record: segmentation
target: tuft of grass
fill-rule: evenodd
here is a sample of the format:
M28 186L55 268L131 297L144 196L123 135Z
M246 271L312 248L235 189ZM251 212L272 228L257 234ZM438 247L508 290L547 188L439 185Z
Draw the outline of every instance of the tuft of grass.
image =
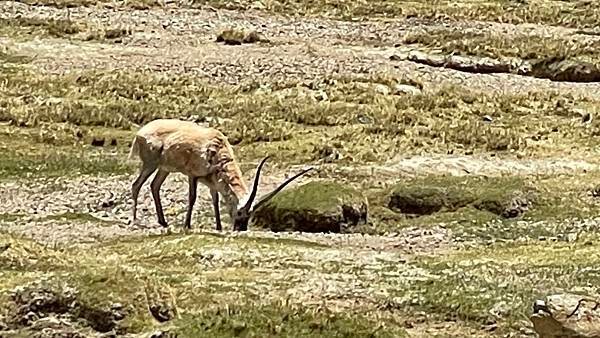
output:
M599 60L598 48L600 45L599 41L587 41L570 37L561 38L532 35L510 35L485 31L462 31L450 29L437 28L409 32L404 38L404 43L421 45L431 48L437 49L446 54L468 55L495 58L513 57L525 60L535 60L553 57L558 58L572 58L576 57Z
M122 42L123 38L131 35L132 33L131 29L127 28L119 27L109 27L111 28L89 30L86 35L83 39L86 41L109 41L117 43Z
M77 23L67 19L43 19L32 17L20 17L16 18L0 18L0 32L16 32L19 34L28 34L26 35L37 34L48 35L52 37L62 38L74 35L80 33L85 29L85 25L81 23Z
M4 156L0 164L0 179L6 179L18 177L63 176L71 176L83 174L125 174L133 170L123 159L127 151L126 147L117 148L116 152L110 148L104 148L96 149L88 145L84 145L79 142L71 143L64 138L48 137L40 138L41 131L31 133L23 132L15 133L13 129L0 128L0 150Z
M3 71L11 71L11 66L24 64L29 63L32 59L31 57L19 54L9 48L5 47L0 47L0 63Z
M97 218L87 213L79 212L64 212L64 213L53 215L48 216L43 219L48 220L54 220L64 222L71 222L73 221L101 223L110 223L109 221L105 221Z
M367 201L361 192L347 186L334 182L313 181L281 192L271 200L259 208L254 216L253 226L269 228L273 231L336 232L342 231L340 224L345 223L350 226L365 222L367 218Z
M227 45L233 45L250 44L260 42L268 42L268 40L262 37L258 32L254 31L249 31L232 28L224 30L217 34L216 42L222 42Z

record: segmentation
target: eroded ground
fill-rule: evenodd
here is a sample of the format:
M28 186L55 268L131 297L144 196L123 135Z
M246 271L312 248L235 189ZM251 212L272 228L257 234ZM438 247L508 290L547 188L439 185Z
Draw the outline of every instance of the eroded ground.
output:
M147 336L156 330L170 330L184 337L246 335L329 336L333 335L443 337L534 336L527 317L536 296L566 290L593 295L597 281L598 174L598 82L560 82L513 74L476 74L420 64L395 57L412 51L518 61L556 57L598 65L600 38L594 28L600 14L589 2L503 1L449 3L316 1L158 3L144 0L121 3L44 0L0 3L0 206L0 299L0 334L22 336L60 331L92 336L113 330L120 336ZM244 234L213 232L213 214L207 188L199 188L192 234L180 234L188 188L184 177L171 175L161 192L172 233L167 235L157 224L148 186L140 196L141 227L130 224L129 186L136 174L136 164L124 161L136 127L157 117L178 117L221 128L231 140L247 180L261 156L273 155L261 185L262 193L307 164L318 169L298 182L329 180L342 181L364 192L369 201L371 224L354 234L277 234L254 229ZM449 189L458 183L492 194L519 186L536 192L529 211L517 219L506 219L470 206L411 218L387 208L389 188L401 183L416 191L427 184ZM219 32L230 28L257 31L264 41L231 45L215 41Z

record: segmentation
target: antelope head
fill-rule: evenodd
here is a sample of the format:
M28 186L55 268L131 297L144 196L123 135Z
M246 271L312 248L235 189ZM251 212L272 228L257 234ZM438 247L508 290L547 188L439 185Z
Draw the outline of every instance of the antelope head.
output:
M273 190L260 198L259 200L256 200L261 171L265 162L270 158L268 157L263 158L259 164L256 171L251 189L244 199L239 202L237 209L232 216L233 226L234 231L246 231L248 228L248 224L254 213L257 210L263 205L275 196L286 186L294 180L312 170L313 168L308 168L287 179Z

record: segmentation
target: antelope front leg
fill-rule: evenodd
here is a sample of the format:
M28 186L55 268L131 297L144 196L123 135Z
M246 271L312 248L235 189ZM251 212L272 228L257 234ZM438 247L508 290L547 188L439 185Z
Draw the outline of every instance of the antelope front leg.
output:
M184 225L185 229L190 230L191 228L191 219L192 215L193 207L197 198L197 188L198 178L194 177L189 177L189 184L188 203L188 207L187 211Z
M211 189L210 191L212 199L214 211L216 225L216 229L217 231L221 231L222 230L220 213L219 202L219 195L217 190L215 190Z
M151 189L155 204L156 211L159 224L164 227L169 227L165 219L163 209L160 198L160 190L161 186L169 174L170 173L159 169L153 180L151 184Z

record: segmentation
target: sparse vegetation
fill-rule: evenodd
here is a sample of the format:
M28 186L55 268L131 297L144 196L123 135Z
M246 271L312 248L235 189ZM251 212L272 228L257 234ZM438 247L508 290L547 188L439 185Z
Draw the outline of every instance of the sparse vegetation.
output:
M216 38L216 42L222 42L228 45L238 45L252 43L269 41L255 31L248 31L232 28L221 31Z
M577 109L596 108L599 103L590 99L550 92L537 92L518 94L486 93L455 86L426 89L422 95L379 93L374 86L383 84L381 78L323 79L306 85L274 84L272 91L248 90L248 86L219 86L187 76L167 76L148 73L116 71L104 72L86 72L73 75L37 75L25 70L0 73L7 86L0 95L0 104L9 108L0 111L0 120L19 127L40 128L37 139L45 143L61 143L61 136L74 144L91 128L115 128L126 130L159 117L194 117L198 121L217 126L225 132L233 144L250 149L246 153L259 155L273 146L278 150L278 157L294 163L319 159L322 154L313 150L325 140L329 144L336 144L343 156L342 162L384 161L399 153L412 153L426 146L430 152L520 151L530 153L542 153L589 146L595 140L589 137L597 130L572 123L573 119L581 116ZM48 123L64 123L58 130L48 132ZM319 100L317 94L322 91L327 93L328 101ZM29 97L45 97L45 101L26 99ZM487 115L495 120L491 123L483 120ZM560 143L550 142L554 139L561 139ZM378 148L371 147L373 143L379 144ZM401 79L391 81L409 82Z
M598 163L597 85L543 81L532 76L564 81L556 67L571 67L583 77L599 63L596 29L600 14L589 1L349 1L345 0L193 1L184 4L155 1L24 0L16 12L9 1L1 4L0 19L0 230L0 335L32 336L47 325L57 334L88 336L113 330L120 335L168 331L183 337L343 336L348 337L460 336L479 337L533 335L527 318L533 299L558 290L595 294L597 255ZM168 117L185 119L221 129L231 142L246 179L252 175L258 159L271 154L271 164L264 173L260 196L294 166L316 165L308 184L288 188L263 208L250 233L214 233L214 216L206 188L198 195L193 234L178 233L187 198L184 178L172 174L164 186L165 214L173 223L173 233L162 233L148 221L156 219L150 191L141 191L141 225L129 223L131 178L139 165L125 161L135 129L153 119ZM475 74L425 66L389 57L392 44L398 54L413 48L434 54L523 59L533 67L530 76ZM290 233L284 230L307 230L309 224L315 232L340 231L345 234ZM334 226L318 218L316 212L335 219ZM233 21L240 21L249 29L230 28ZM520 23L535 23L543 26L515 26Z
M234 2L223 0L212 0L208 1L191 1L189 7L195 8L204 8L208 6L219 9L238 10L256 9L274 13L292 14L305 16L316 15L350 20L358 18L362 19L373 18L407 18L471 20L493 21L512 24L533 23L580 28L595 28L600 14L596 9L590 7L591 3L587 0L580 0L568 2L556 2L545 0L517 1L509 0L481 2L443 0L432 2L397 0L393 1L380 0L365 2L359 2L348 0L321 0L308 2L304 0L281 0L271 1L265 4L258 4L250 0L243 0ZM102 4L109 4L106 0L97 1L83 0L23 0L26 3L64 8ZM133 0L123 2L122 7L137 9L144 9L163 6L162 2L154 0Z
M598 47L600 46L600 40L582 40L569 35L561 36L513 35L500 32L486 31L465 31L437 28L433 29L415 30L408 33L404 38L404 44L418 44L437 49L446 54L468 55L494 58L513 57L526 60L533 59L541 59L553 57L562 58L572 58L577 57L599 61Z
M45 34L56 38L67 37L79 33L84 29L84 26L67 19L53 19L49 20L27 17L21 17L6 19L0 18L0 33L6 33L11 32L18 35L27 34L25 35Z

